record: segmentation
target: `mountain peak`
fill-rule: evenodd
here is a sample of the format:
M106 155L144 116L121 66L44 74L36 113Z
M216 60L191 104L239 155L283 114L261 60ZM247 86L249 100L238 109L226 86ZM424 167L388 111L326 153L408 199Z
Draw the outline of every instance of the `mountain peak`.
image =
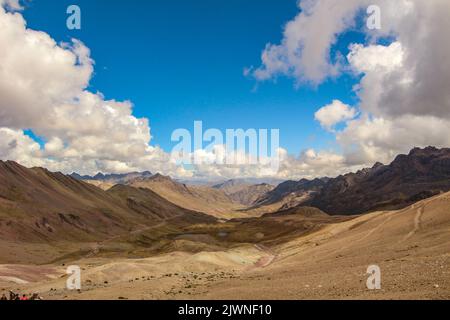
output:
M384 166L385 165L380 162L376 162L372 168L372 169L376 169L376 168Z
M105 178L105 175L102 173L100 172L96 174L93 178L93 180L100 180Z
M156 173L156 174L150 177L149 180L154 181L162 182L164 181L168 181L173 182L172 178L168 176L166 176L160 173Z
M224 182L213 186L213 188L218 189L225 189L234 187L243 185L246 184L242 181L235 179L231 179Z
M409 156L417 155L422 154L428 154L438 152L445 149L439 149L433 146L427 146L429 147L421 148L417 147L412 149L409 154Z

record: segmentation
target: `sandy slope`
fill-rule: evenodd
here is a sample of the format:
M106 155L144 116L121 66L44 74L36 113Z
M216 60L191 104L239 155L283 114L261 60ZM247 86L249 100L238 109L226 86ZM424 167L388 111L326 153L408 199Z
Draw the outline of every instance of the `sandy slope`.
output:
M389 212L379 212L359 217L350 221L328 226L316 233L288 242L276 248L277 256L276 261L264 270L248 276L245 280L218 284L205 298L245 298L251 295L256 298L276 299L281 297L289 299L322 298L370 298L407 299L450 298L450 194L444 194L429 200L422 201L404 210ZM382 291L370 291L366 289L366 271L368 266L374 264L379 265L382 272Z
M14 288L29 291L40 291L48 299L213 299L407 299L450 299L450 194L443 194L399 211L373 213L326 226L319 230L270 247L250 244L216 252L202 252L195 254L175 252L144 259L86 259L76 262L83 267L83 289L80 293L64 290L65 279L63 266L35 267L44 278L40 280L27 277L32 267L26 270L13 266L3 266L0 270L0 288ZM366 289L367 267L373 264L379 265L382 272L382 290L370 291ZM4 277L14 277L15 284ZM21 285L17 279L30 282Z

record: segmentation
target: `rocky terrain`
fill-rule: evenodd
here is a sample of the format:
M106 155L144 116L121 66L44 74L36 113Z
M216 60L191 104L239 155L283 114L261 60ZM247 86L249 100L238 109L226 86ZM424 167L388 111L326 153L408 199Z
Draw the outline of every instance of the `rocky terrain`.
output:
M320 179L316 179L312 180L303 179L299 181L286 181L280 184L275 188L256 199L253 204L255 207L259 207L273 204L280 203L284 205L291 206L304 202L310 199L319 191L323 188L329 179L327 178Z
M389 165L376 164L370 169L366 169L353 174L341 176L328 182L316 197L307 203L331 214L358 214L376 210L389 210L403 208L418 201L443 192L450 191L450 149L438 149L430 147L425 149L414 149L407 155L400 155Z
M265 183L255 184L251 184L240 181L234 180L230 180L226 182L215 186L213 188L224 191L223 192L235 202L247 206L251 206L259 199L264 195L273 190L275 186Z
M157 174L148 178L137 178L128 182L127 185L134 187L149 189L175 204L191 210L200 211L219 218L224 218L243 217L248 215L239 211L245 207L243 205L234 201L223 191L216 188L205 186L196 186L184 184L176 181L169 177Z
M403 208L422 199L450 190L450 149L438 149L430 147L423 149L415 148L407 155L399 155L389 166L378 163L369 168L330 179L328 178L311 180L289 181L281 184L276 188L259 199L257 205L262 206L277 203L281 206L288 207L302 205L316 207L330 214L353 215L378 210L389 210Z

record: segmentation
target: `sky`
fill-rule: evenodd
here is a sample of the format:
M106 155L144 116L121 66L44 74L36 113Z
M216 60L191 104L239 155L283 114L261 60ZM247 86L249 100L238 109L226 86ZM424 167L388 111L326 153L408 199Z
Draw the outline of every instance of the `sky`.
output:
M167 1L45 0L0 0L0 46L0 158L14 160L29 166L39 165L69 173L75 171L85 174L150 170L181 177L260 177L297 178L335 175L371 165L377 161L389 162L398 154L417 146L449 146L450 99L447 88L450 83L449 48L435 35L440 30L448 30L449 1L438 0L426 5L419 0L377 1L355 0L342 1L292 0ZM206 128L231 129L280 129L280 170L268 173L263 165L234 167L204 164L188 168L173 162L169 154L176 143L171 141L172 132L180 127L191 130L198 119ZM81 8L81 30L68 30L66 9L73 3ZM369 30L366 25L368 7L375 3L380 9L381 29Z
M135 116L149 118L154 143L169 152L174 145L170 138L174 129L181 128L192 128L195 120L202 120L205 127L224 130L228 128L279 128L281 132L281 143L290 153L298 154L304 149L314 147L333 148L333 138L321 129L320 124L313 121L316 109L336 97L351 102L351 88L355 81L347 76L317 87L307 86L295 89L292 81L286 79L260 84L243 74L244 68L259 64L261 53L266 43L279 41L283 25L297 14L296 0L291 1L248 0L215 1L195 0L148 1L134 0L125 2L100 0L92 1L69 1L33 0L24 12L29 28L46 31L57 41L68 41L74 36L91 49L91 55L96 63L91 88L100 91L108 98L133 101ZM80 31L68 30L65 26L67 16L64 12L68 6L75 3L82 9L82 27Z

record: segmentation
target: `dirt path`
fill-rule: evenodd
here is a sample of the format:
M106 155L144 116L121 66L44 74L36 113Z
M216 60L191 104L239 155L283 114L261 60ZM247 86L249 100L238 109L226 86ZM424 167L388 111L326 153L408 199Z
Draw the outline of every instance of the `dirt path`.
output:
M372 235L373 234L380 231L384 226L392 220L394 214L390 213L389 212L389 216L382 221L384 222L382 222L372 229L366 234L363 237L358 240L361 241L362 241L366 239ZM384 214L387 212L383 212L380 214Z
M414 218L414 226L412 230L407 234L403 240L404 241L408 240L410 238L419 231L421 226L423 214L424 212L424 206L426 205L421 205L417 210L416 214Z

